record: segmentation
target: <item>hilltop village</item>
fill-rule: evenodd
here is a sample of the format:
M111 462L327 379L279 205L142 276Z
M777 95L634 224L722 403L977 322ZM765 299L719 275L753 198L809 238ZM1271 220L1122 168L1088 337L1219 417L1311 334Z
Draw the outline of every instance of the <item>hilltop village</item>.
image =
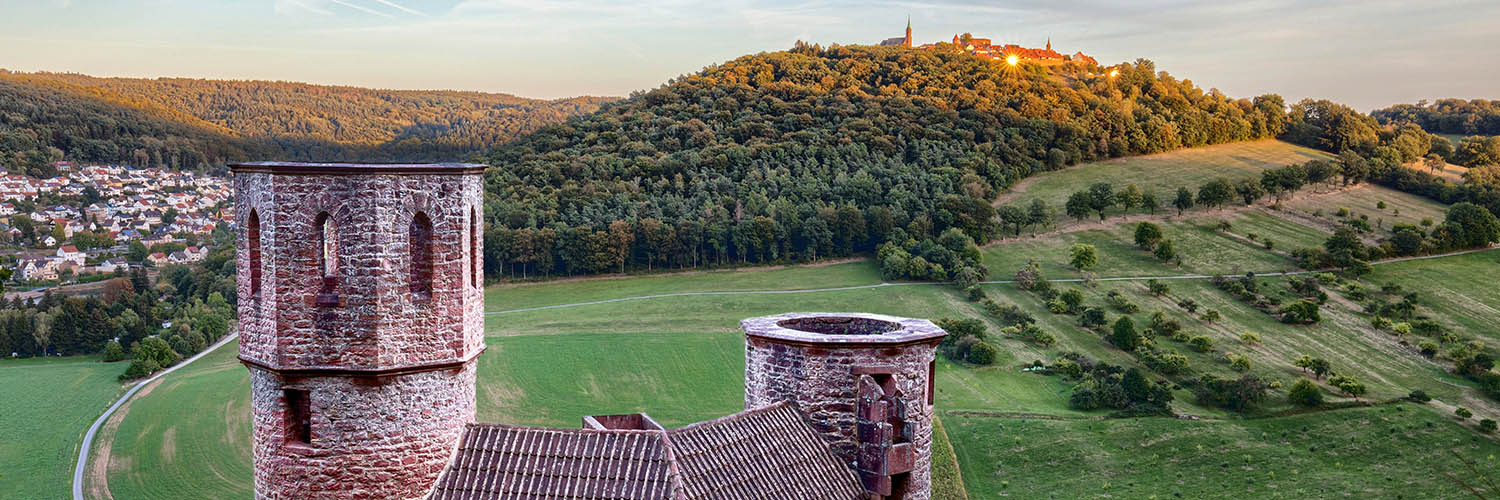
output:
M1054 51L1049 37L1044 48L1029 48L1014 44L996 44L992 39L976 37L967 32L962 34L955 34L949 43L974 56L995 60L1005 60L1014 55L1018 62L1028 62L1046 66L1055 66L1072 62L1087 66L1094 66L1098 64L1096 59L1080 51L1067 55ZM905 36L886 39L877 44L881 46L896 46L926 50L933 50L947 45L943 43L931 43L914 46L912 38L912 29L908 20Z
M14 280L39 283L75 276L112 273L138 265L160 265L201 261L208 251L196 245L232 216L225 204L231 194L225 178L161 169L108 165L74 165L69 162L57 162L57 176L43 179L11 173L0 178L0 246L13 260Z

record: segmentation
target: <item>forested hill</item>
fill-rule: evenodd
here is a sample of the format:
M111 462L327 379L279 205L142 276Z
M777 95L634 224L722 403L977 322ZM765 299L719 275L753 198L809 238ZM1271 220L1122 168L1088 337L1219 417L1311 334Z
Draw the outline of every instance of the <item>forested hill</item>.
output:
M745 56L605 107L601 112L551 127L499 148L492 154L487 213L493 226L489 267L494 272L598 272L610 269L723 261L799 260L867 251L888 239L926 241L955 226L976 242L988 241L995 229L990 199L1016 181L1039 172L1097 159L1277 136L1285 128L1284 102L1276 95L1237 100L1156 71L1150 60L1121 65L1113 79L1098 67L1016 68L959 53L875 47L820 47L800 45L793 50ZM948 273L968 264L934 249ZM946 239L953 253L962 253L963 243L954 237Z
M1416 104L1400 104L1374 111L1370 114L1381 123L1398 125L1408 123L1415 124L1432 133L1471 136L1477 135L1488 136L1500 135L1500 100L1474 99L1470 100L1448 98L1429 103L1424 101Z
M0 72L0 166L42 173L47 164L61 159L189 168L247 159L400 161L457 160L570 117L593 112L612 98L585 97L545 101L500 94L446 91L397 91L283 82L165 79L99 78L74 74Z

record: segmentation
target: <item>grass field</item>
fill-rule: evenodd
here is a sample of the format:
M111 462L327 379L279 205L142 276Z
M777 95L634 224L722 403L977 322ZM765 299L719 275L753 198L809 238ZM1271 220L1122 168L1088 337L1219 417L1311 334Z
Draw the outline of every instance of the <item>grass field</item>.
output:
M1500 472L1500 446L1428 408L1407 403L1268 419L1205 421L1152 418L1091 421L980 417L944 412L943 421L957 450L965 485L972 498L1010 497L1049 499L1117 498L1379 498L1383 499L1474 498L1443 473L1450 472L1470 483L1484 483L1451 454L1476 463L1480 475L1492 476Z
M1330 155L1311 149L1276 140L1261 140L1188 149L1159 154L1115 159L1085 164L1039 175L1022 181L1020 187L1002 195L1002 203L1025 207L1034 199L1041 199L1059 212L1072 192L1086 189L1094 183L1107 182L1119 189L1131 184L1154 191L1164 207L1169 206L1177 187L1187 187L1196 193L1198 187L1211 180L1222 177L1232 181L1245 178L1258 178L1262 171L1294 163L1301 163L1314 159L1328 159Z
M1366 185L1327 195L1305 197L1283 204L1287 211L1320 220L1331 226L1339 224L1336 215L1340 208L1348 208L1352 217L1368 216L1370 225L1382 234L1389 234L1389 230L1398 223L1418 225L1423 218L1430 218L1436 223L1442 223L1447 205L1418 196L1378 186ZM1386 203L1386 209L1378 208L1381 201Z
M120 363L100 363L97 357L0 360L0 444L0 498L64 498L68 493L79 444L89 426L123 389L115 379L124 368Z
M1219 219L1188 214L1174 220L1156 222L1163 230L1166 239L1171 239L1184 264L1180 267L1164 265L1152 255L1134 244L1134 233L1138 222L1113 223L1103 228L1064 233L1042 238L1025 238L984 248L984 264L989 268L992 280L1009 279L1030 260L1036 260L1049 278L1076 278L1082 275L1069 266L1069 249L1074 243L1094 244L1100 256L1098 264L1091 271L1100 277L1161 276L1195 273L1235 273L1249 271L1265 272L1286 270L1294 264L1289 259L1215 231Z
M804 288L824 288L879 283L881 279L878 269L860 262L849 262L827 265L811 265L791 266L766 270L745 270L699 271L621 278L589 279L544 283L539 286L531 284L515 284L490 286L486 294L486 311L510 310L557 304L584 302L656 294L667 290L674 292L728 291L739 290L784 290Z
M1489 345L1500 345L1500 290L1494 281L1500 274L1500 249L1436 260L1412 261L1376 266L1375 272L1366 280L1375 283L1397 283L1409 290L1420 292L1424 305L1431 308L1437 321L1484 339Z
M116 414L122 413L115 431L107 436L102 435L93 452L95 459L108 455L107 482L110 495L117 499L158 498L248 498L253 496L250 463L250 416L248 371L237 360L237 341L225 345L194 363L162 378L155 386L145 389ZM84 489L97 496L97 482L90 482Z

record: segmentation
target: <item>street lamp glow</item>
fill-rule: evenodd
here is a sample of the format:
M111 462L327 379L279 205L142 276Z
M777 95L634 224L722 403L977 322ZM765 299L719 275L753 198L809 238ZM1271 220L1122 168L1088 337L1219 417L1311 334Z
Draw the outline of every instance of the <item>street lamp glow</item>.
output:
M1116 69L1112 69L1109 73L1108 75L1110 78L1114 78L1118 76L1120 70Z
M1019 61L1019 56L1012 54L1007 56L1005 60L1008 65L1012 66L1016 66Z

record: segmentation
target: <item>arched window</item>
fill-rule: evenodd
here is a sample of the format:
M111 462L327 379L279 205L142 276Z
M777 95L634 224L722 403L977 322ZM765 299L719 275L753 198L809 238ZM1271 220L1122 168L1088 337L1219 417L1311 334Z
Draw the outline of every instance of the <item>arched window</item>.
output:
M258 298L261 288L261 277L262 271L261 258L260 223L257 211L252 209L248 217L247 228L247 244L249 256L251 295Z
M482 223L478 209L471 209L471 262L473 277L473 283L476 288L481 287L483 282L483 265L482 256L480 250L481 227Z
M431 238L433 229L432 223L425 213L418 212L413 218L409 227L409 239L408 243L410 272L409 287L411 293L422 298L430 297L432 290L432 279L433 251Z
M323 211L315 218L315 225L319 231L319 244L318 251L321 277L328 278L337 276L337 232L333 221L329 213Z

